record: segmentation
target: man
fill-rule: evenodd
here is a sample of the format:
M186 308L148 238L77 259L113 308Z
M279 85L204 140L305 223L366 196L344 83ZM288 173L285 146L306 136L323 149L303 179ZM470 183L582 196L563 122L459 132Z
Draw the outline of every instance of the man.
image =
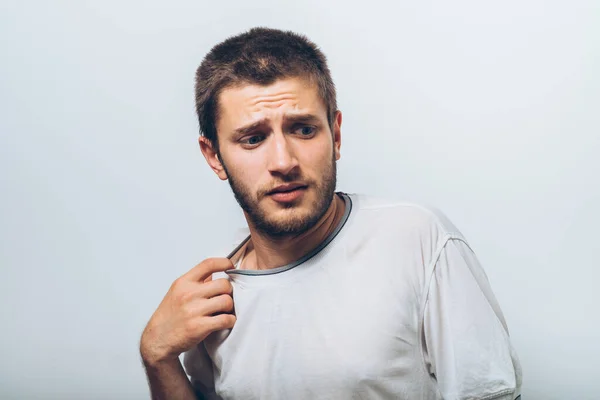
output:
M484 272L465 238L439 210L417 204L387 201L361 195L336 192L336 162L340 157L342 113L337 110L334 85L322 51L302 35L257 27L214 46L199 67L196 79L196 104L201 128L200 149L210 167L222 181L227 179L248 223L248 236L231 246L229 257L206 259L174 282L142 334L140 349L154 399L488 399L512 400L520 396L521 370L502 314ZM178 359L184 353L185 370Z

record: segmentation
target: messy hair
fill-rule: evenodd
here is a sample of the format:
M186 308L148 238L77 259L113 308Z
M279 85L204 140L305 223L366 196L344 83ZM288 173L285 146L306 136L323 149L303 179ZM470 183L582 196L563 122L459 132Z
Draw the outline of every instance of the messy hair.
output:
M289 31L258 27L229 38L213 47L196 70L195 91L195 99L201 134L207 138L218 152L216 124L219 114L218 96L226 88L244 84L270 85L278 79L296 77L306 78L317 85L319 95L327 109L328 123L332 128L337 108L335 87L323 52L305 36Z

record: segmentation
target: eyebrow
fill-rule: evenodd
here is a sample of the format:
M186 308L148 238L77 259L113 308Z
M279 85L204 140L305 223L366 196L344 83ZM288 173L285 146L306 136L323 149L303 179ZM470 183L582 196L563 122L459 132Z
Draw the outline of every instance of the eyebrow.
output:
M284 123L289 125L302 123L309 124L307 123L317 124L321 121L316 115L310 114L285 114L284 117ZM266 125L269 123L269 119L263 119L241 127L234 130L233 134L237 136L242 136L250 133L261 127Z

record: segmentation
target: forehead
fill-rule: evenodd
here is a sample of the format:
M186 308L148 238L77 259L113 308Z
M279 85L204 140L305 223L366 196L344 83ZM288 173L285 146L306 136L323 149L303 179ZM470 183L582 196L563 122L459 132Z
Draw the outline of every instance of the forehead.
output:
M274 121L285 114L296 113L309 113L326 119L326 107L318 92L318 86L309 79L301 78L286 78L277 80L270 85L244 84L227 88L222 91L218 99L219 117L217 121L217 131L225 133L230 132L242 125L266 118Z

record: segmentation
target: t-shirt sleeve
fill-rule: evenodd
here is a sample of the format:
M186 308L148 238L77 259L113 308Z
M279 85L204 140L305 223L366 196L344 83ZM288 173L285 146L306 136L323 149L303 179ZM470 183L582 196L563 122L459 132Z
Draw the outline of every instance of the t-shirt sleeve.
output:
M474 253L462 238L449 238L443 245L431 272L425 303L423 317L423 333L425 362L444 400L461 399L512 400L520 396L521 382L521 369L518 358L511 344L507 326L497 301L492 291L484 271Z
M196 394L200 399L207 400L221 400L221 397L215 393L213 369L212 362L203 343L201 343L184 353L183 358L183 363L184 369L188 376Z

